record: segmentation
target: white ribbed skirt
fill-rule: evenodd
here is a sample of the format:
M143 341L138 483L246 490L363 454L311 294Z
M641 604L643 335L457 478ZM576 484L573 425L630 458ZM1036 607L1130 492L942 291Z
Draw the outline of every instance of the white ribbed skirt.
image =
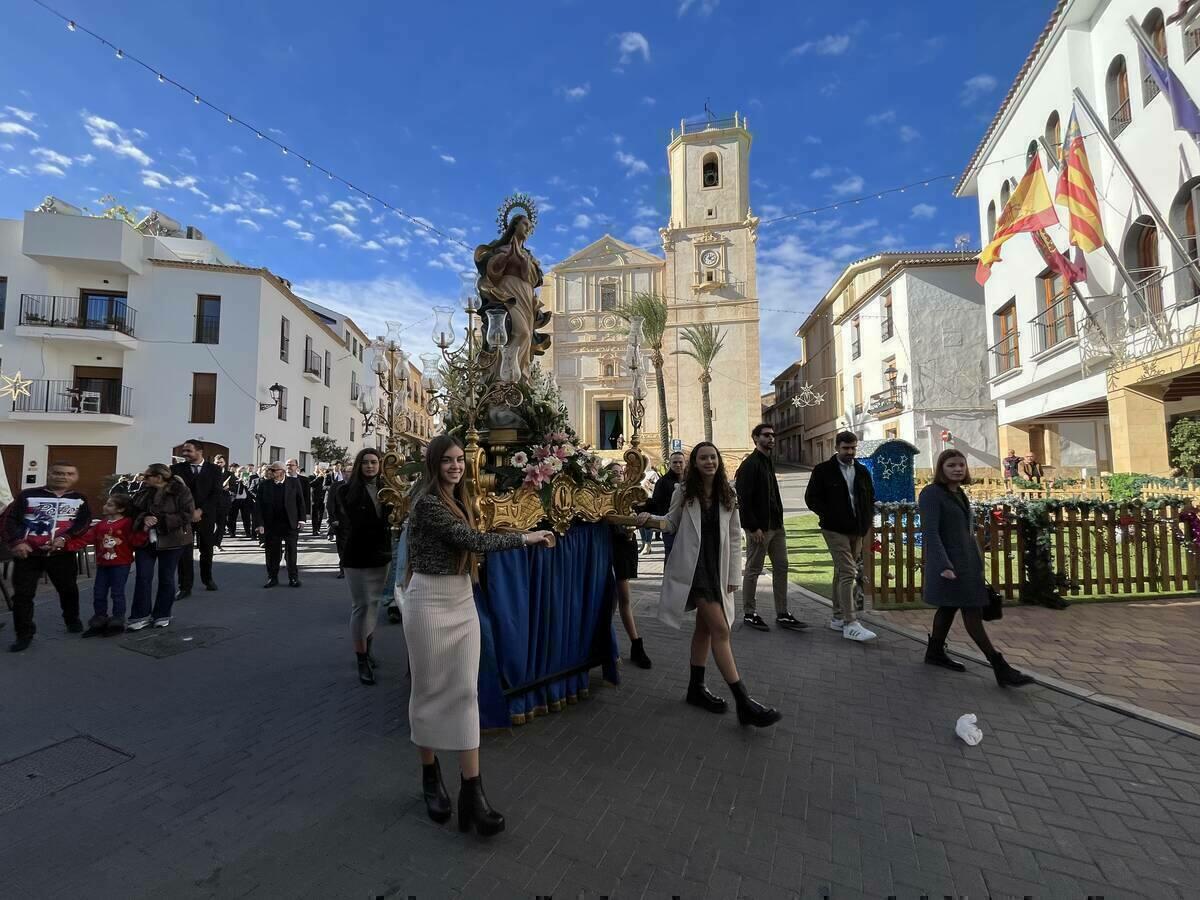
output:
M411 741L421 747L444 750L467 750L479 748L480 724L478 702L478 680L481 641L479 624L470 577L466 575L426 575L415 573L403 595L403 624L411 668L410 717Z

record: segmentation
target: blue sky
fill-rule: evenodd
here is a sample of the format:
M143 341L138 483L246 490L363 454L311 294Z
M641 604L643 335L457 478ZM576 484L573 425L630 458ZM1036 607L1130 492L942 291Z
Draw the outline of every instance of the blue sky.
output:
M539 197L542 216L530 246L549 265L605 233L653 246L667 213L666 142L679 119L702 117L706 99L719 114L745 113L752 130L752 206L763 219L962 169L1054 5L1052 0L1004 4L862 2L841 7L761 0L691 0L393 3L244 0L154 6L126 0L53 0L58 9L296 150L287 155L205 108L27 0L8 0L0 11L6 50L0 57L0 217L18 217L48 193L94 210L102 193L192 223L244 263L268 266L314 299L350 312L372 334L387 320L414 323L436 302L454 298L466 251L362 200L302 164L302 154L472 246L493 236L496 205L514 189ZM948 249L960 233L978 243L975 203L951 198L951 180L761 228L759 249L763 382L796 358L792 332L847 261L884 249ZM830 10L853 10L853 18L833 19ZM417 325L413 346L423 343L425 327Z

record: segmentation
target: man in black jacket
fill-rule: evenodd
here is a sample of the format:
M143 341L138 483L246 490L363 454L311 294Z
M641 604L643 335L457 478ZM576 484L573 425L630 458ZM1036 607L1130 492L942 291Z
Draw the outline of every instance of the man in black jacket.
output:
M770 628L756 611L756 589L765 558L769 556L772 567L772 583L777 626L791 630L802 630L808 626L790 614L787 607L788 571L788 554L783 519L783 505L771 456L775 442L775 431L772 425L760 422L751 432L756 449L741 462L736 473L734 486L737 494L740 520L747 539L747 553L743 575L743 623L762 632Z
M649 512L656 516L665 518L670 509L671 499L675 489L682 479L685 466L685 455L681 452L672 452L669 458L669 469L655 484L651 499L645 504L644 511ZM675 534L664 532L662 536L665 554L664 558L669 557L674 541Z
M858 443L857 435L845 430L835 437L835 456L813 468L805 496L806 506L818 515L821 531L832 556L834 567L833 590L834 614L829 627L851 640L870 641L877 635L858 622L854 592L864 539L873 524L875 500L872 479L867 469L855 459Z
M303 485L298 477L285 477L285 468L276 461L267 467L267 477L259 483L256 500L258 519L257 533L264 538L268 579L264 587L268 589L277 585L281 557L286 550L286 562L290 587L300 587L297 563L297 541L302 522L306 516L303 497Z
M200 439L190 439L181 445L181 454L185 460L171 467L172 474L181 478L191 492L194 504L192 528L199 551L200 578L207 590L214 591L218 589L213 577L213 558L217 524L220 518L224 492L224 475L218 467L205 460L205 445ZM185 548L185 552L181 555L178 568L179 586L177 600L190 596L194 581L194 561L192 548Z

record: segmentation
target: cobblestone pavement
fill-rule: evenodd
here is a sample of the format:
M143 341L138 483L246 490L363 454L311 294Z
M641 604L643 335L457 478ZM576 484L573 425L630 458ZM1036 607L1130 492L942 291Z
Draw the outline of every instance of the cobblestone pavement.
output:
M987 625L993 638L1014 665L1022 665L1064 680L1100 694L1184 720L1200 729L1200 599L1077 604L1063 611L1028 606L1006 607L1003 620ZM933 616L932 610L873 612L872 616L918 630L928 630ZM951 631L951 641L957 648L975 649L958 620Z
M29 653L0 655L0 893L7 897L600 897L1087 897L1189 897L1200 879L1200 745L1194 740L1041 687L1005 692L977 665L960 675L922 666L918 644L888 632L872 644L853 644L821 626L804 633L737 631L733 642L751 691L785 712L779 727L753 732L685 705L687 637L652 620L655 586L647 577L636 592L652 671L624 667L622 686L598 688L591 699L526 727L484 738L484 776L490 798L509 818L508 832L488 842L425 819L406 725L401 630L384 624L375 648L384 666L377 688L359 686L347 637L348 599L327 544L311 540L304 547L304 588L264 590L257 552L231 550L217 560L218 594L198 593L178 606L173 631L194 638L185 651L160 658L133 649L139 637L82 640L64 633L51 602L38 605L40 633ZM977 713L985 738L974 748L954 738L953 723L964 712ZM792 611L819 625L828 611L796 598Z

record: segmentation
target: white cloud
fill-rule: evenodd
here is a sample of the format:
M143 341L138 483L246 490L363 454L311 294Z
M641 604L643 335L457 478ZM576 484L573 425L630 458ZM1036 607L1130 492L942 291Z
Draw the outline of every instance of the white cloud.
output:
M864 186L864 182L863 178L857 175L850 175L846 179L832 186L833 193L843 196L857 194L861 192Z
M407 246L409 244L409 240L402 236L394 235L381 238L381 242L385 245L400 248Z
M851 44L851 38L849 34L838 34L836 35L827 35L814 41L808 41L792 49L789 55L796 56L801 56L811 52L826 56L834 56L844 54Z
M37 157L45 162L60 167L69 167L73 164L71 158L48 148L37 147L30 151L32 155Z
M812 135L806 135L803 140L804 143L810 145L818 145L822 143L822 138Z
M374 240L369 240L360 245L360 248L369 251L378 251L383 250L383 246Z
M37 133L25 126L17 122L4 121L0 121L0 134L27 136L35 140L39 137Z
M626 235L628 240L637 245L644 246L657 246L660 240L658 232L654 229L646 225L638 224L629 229Z
M31 123L36 117L36 113L12 106L5 106L7 112L26 123Z
M656 98L649 96L643 96L641 101L643 105L652 107L656 105Z
M360 235L353 231L345 225L340 223L335 223L327 226L325 230L332 232L340 238L344 240L358 242L360 239Z
M594 208L594 203L590 197L582 195L577 199L577 203L588 208Z
M621 33L617 36L620 55L619 63L623 65L632 62L639 54L647 63L650 58L650 49L649 42L641 32L630 31Z
M147 169L141 170L142 183L143 185L156 190L161 190L171 186L172 182L169 176Z
M232 202L221 205L209 203L209 212L215 214L220 214L234 212L243 212L243 208L239 203Z
M577 214L573 222L573 227L579 229L585 229L591 226L592 222L591 218L585 214L581 213Z
M879 225L879 221L873 218L851 225L845 225L837 228L837 235L842 238L849 238L876 227Z
M96 160L92 154L88 153L75 157L75 161L84 166L89 165Z
M698 14L702 17L706 17L712 14L719 4L720 0L679 0L677 15L681 17L685 15L694 6Z
M760 301L763 307L796 310L795 316L772 312L774 327L762 329L760 350L761 372L764 382L798 358L799 348L793 331L803 322L803 315L823 296L842 269L842 264L834 260L828 253L820 252L794 234L787 234L777 243L759 244L757 272ZM770 240L769 232L763 232L764 241Z
M152 158L132 142L118 124L110 120L84 112L82 116L85 129L91 138L93 146L109 151L119 156L131 159L143 167L149 166L152 162Z
M408 325L429 320L431 307L436 305L459 306L452 290L445 293L434 292L406 277L381 275L370 279L355 280L319 279L296 284L294 289L300 295L352 317L368 335L384 334L387 329L387 319ZM418 354L435 350L427 327L414 327L405 332L405 349L412 353ZM448 287L451 280L440 279Z
M286 227L297 231L302 230L302 224L293 219L289 218L282 222L282 225Z
M582 99L590 93L590 81L581 85L560 89L560 93L569 101L577 101Z
M0 151L4 151L9 152L15 150L15 146L10 143L0 143Z
M896 112L891 109L870 115L865 120L867 125L875 125L894 122L896 118Z
M968 79L964 82L961 94L962 105L969 105L979 100L982 96L991 92L997 87L998 81L994 76L986 74L979 74Z
M10 167L4 170L6 173L11 176L24 178L28 176L28 169L24 166L18 166L16 167Z
M178 152L178 156L194 165L198 165L198 160L193 152L188 147L183 147Z
M441 160L449 164L456 164L456 158L451 155L442 153L440 156Z
M276 217L277 213L272 209L264 206L259 206L250 210L255 214L267 217Z
M649 167L647 163L631 154L622 151L618 151L615 155L616 160L625 168L627 177L631 177L636 175L645 173L649 171Z
M58 166L43 162L37 164L34 168L38 173L57 177L65 177L65 171Z
M661 218L660 213L654 208L644 203L640 203L636 208L634 214L635 218L656 220Z
M248 171L244 171L238 176L240 180L253 183L260 181L257 175Z
M828 252L833 259L843 260L859 256L863 253L864 249L862 246L844 243L833 248Z
M254 221L248 218L243 217L237 219L236 223L252 230L256 232L261 231L261 226Z
M300 231L296 233L296 237L303 241L308 242L312 242L314 239L314 235L310 232L304 231Z
M197 196L208 199L208 195L197 186L198 179L190 174L179 178L174 181L174 185L187 190Z
M898 135L902 142L909 143L919 139L920 135L918 130L908 125L901 125L898 131Z
M282 176L281 179L289 191L297 195L301 194L300 182L298 178L290 176Z
M829 165L825 165L813 170L810 174L813 179L822 179L830 177L834 171L833 167Z
M918 203L912 207L911 214L911 218L918 219L932 219L935 215L937 211L936 207L932 205L924 203Z

